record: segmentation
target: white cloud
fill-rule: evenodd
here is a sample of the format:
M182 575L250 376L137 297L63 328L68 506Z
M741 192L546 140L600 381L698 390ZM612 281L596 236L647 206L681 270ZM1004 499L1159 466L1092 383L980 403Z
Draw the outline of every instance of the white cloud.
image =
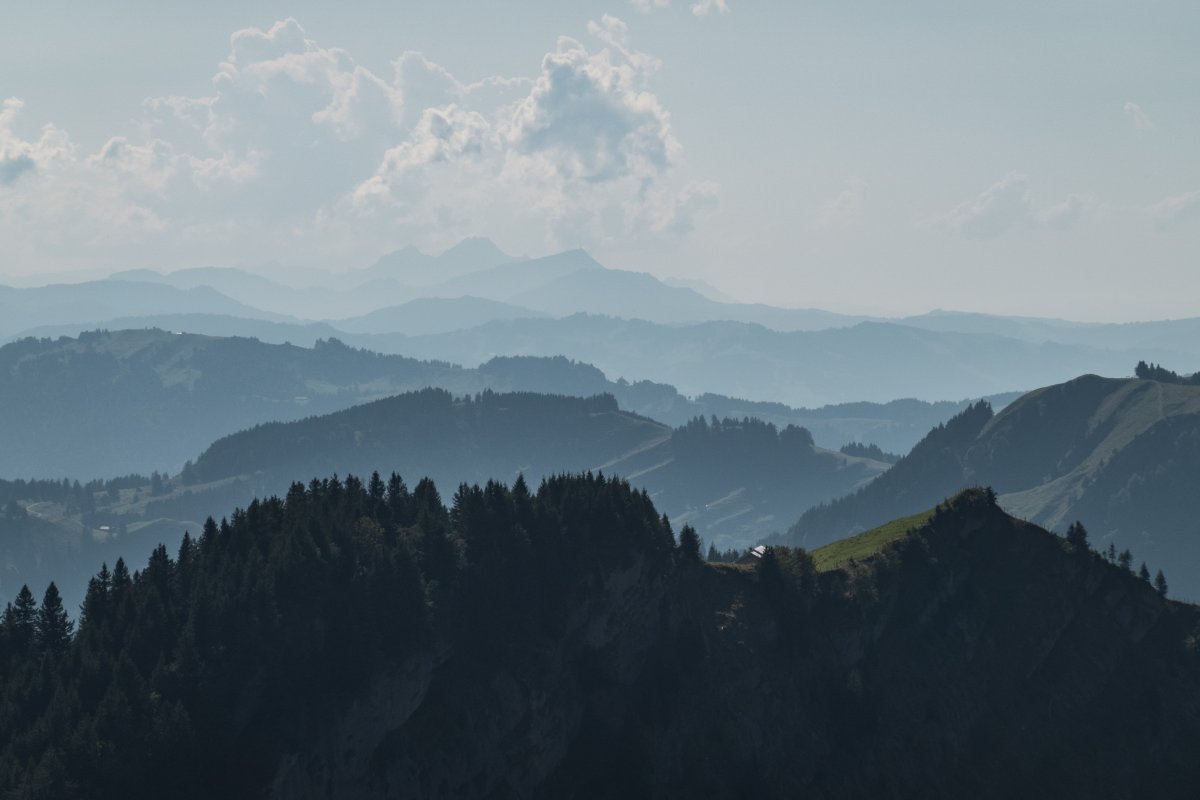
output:
M228 54L214 72L211 92L201 96L169 95L147 99L136 128L111 137L95 154L81 154L63 131L49 125L32 141L17 137L12 124L23 105L13 98L0 107L0 235L30 257L75 252L82 260L98 240L113 248L157 240L164 253L181 241L195 246L192 258L242 260L371 252L426 237L538 231L547 245L587 245L620 237L677 236L690 230L695 215L715 204L716 185L688 175L669 116L650 85L661 62L633 47L624 21L606 16L588 25L589 44L563 36L533 75L490 76L468 84L418 52L403 52L393 63L393 74L385 78L360 65L346 50L320 45L294 19L232 33Z
M698 17L707 16L711 13L726 14L730 10L726 0L697 0L690 7L691 13ZM671 5L671 0L630 0L631 6L639 13L645 14L659 9L666 8Z
M682 234L691 229L693 217L715 201L715 184L679 181L681 147L671 132L669 115L649 88L650 79L661 66L658 60L631 47L626 24L607 15L587 28L599 47L590 49L577 40L562 36L555 50L544 57L539 74L528 81L493 81L466 87L453 81L451 93L470 106L487 93L519 96L482 114L454 104L428 111L410 140L390 149L373 176L354 189L352 206L359 214L404 226L430 219L429 192L414 192L414 185L434 186L440 219L509 216L517 209L546 221L545 241L549 247L587 245L620 237Z
M1013 172L990 186L973 200L964 203L949 211L926 220L926 224L948 227L959 231L970 238L992 238L1019 226L1060 230L1068 229L1096 207L1096 200L1090 195L1072 194L1058 204L1039 208L1034 205L1029 189L1029 180L1025 174Z
M846 230L857 226L861 221L866 204L866 183L858 178L852 178L847 187L836 195L827 199L818 210L814 221L818 228L830 230Z
M321 46L291 18L262 29L237 30L205 96L168 95L143 101L143 120L90 154L80 154L65 132L47 125L35 139L18 138L13 124L23 104L9 99L0 109L0 235L11 255L59 267L127 253L139 264L180 258L181 242L189 260L352 259L406 242L441 243L469 233L504 237L516 230L551 247L686 234L716 199L716 185L688 174L669 116L652 89L661 62L631 45L628 25L608 15L588 25L588 44L564 36L530 76L490 76L468 84L421 53L401 53L387 79L360 66L346 50Z
M1010 173L999 181L991 185L973 200L964 203L932 220L956 229L973 238L987 238L1004 232L1016 224L1027 219L1031 212L1027 177L1020 173Z
M1189 218L1200 215L1200 188L1178 195L1166 198L1150 206L1146 210L1155 222L1156 226L1162 229L1174 228Z
M1064 230L1071 227L1086 215L1097 207L1096 199L1090 195L1071 194L1063 202L1035 211L1035 218L1040 225L1057 230Z
M140 171L134 164L143 155L122 152L122 144L110 142L99 156L82 159L66 132L46 124L36 139L24 140L15 132L14 125L24 103L11 97L0 104L0 239L6 264L17 268L46 256L59 256L83 249L90 255L106 252L110 247L136 244L163 228L163 220L153 208L141 202L138 196L144 189L153 193L153 181L129 180Z
M730 12L726 0L699 0L691 6L692 13L697 16L706 16L712 13L718 13L722 14Z
M719 186L713 181L698 181L689 183L678 190L668 190L649 193L644 202L634 202L626 205L627 225L631 230L638 230L640 220L642 232L652 234L671 233L682 236L695 228L695 217L716 207L718 203Z
M631 4L635 10L641 13L648 13L654 10L669 7L671 0L630 0Z
M1153 129L1155 126L1148 116L1140 106L1133 102L1126 102L1123 108L1125 115L1131 119L1136 130L1142 132Z
M628 176L650 177L668 167L680 148L670 131L669 117L654 95L645 90L646 78L658 68L658 62L642 54L627 50L623 42L626 32L622 22L606 16L603 25L591 25L591 32L606 46L593 54L573 39L560 39L558 49L544 58L541 73L528 96L519 102L501 134L511 151L539 162L528 167L536 171L547 169L567 181L602 182Z
M31 142L20 138L15 131L15 122L24 105L18 98L7 98L0 103L0 186L13 184L24 175L41 170L70 159L73 155L73 147L64 132L51 125L43 126L40 138Z

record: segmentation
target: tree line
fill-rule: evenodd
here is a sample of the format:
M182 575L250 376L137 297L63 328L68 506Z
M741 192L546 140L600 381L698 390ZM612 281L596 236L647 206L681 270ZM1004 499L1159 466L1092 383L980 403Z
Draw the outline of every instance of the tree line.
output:
M1165 368L1159 364L1149 363L1143 360L1135 366L1135 375L1138 379L1185 385L1200 385L1200 372L1189 375L1181 375Z
M208 797L246 794L246 786L264 786L286 746L348 697L377 664L402 658L444 637L492 657L518 646L523 628L560 625L567 599L587 590L578 577L638 557L665 563L699 561L699 538L687 527L677 542L669 521L657 513L648 495L623 481L592 473L546 479L533 493L521 477L511 485L459 486L448 506L427 478L410 489L397 474L385 480L376 472L366 482L353 476L293 484L285 496L255 501L223 521L207 520L197 538L186 534L174 558L160 545L142 569L131 572L122 560L91 578L75 630L52 583L39 604L26 586L8 606L0 626L0 795L18 797Z

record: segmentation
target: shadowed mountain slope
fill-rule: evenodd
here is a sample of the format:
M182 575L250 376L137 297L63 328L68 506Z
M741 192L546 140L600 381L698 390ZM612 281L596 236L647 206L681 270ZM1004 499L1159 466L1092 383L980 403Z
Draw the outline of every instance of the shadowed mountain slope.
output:
M999 510L981 490L960 495L918 526L847 566L820 572L803 551L772 550L753 568L707 566L675 539L647 498L620 482L591 476L552 479L532 494L525 485L461 488L446 509L433 485L320 480L251 506L182 546L176 559L159 549L133 581L124 570L103 573L90 585L80 632L72 642L50 625L34 640L13 624L0 652L0 791L68 797L79 786L100 797L627 797L647 794L677 797L955 798L1192 797L1200 774L1200 664L1197 608L1167 601L1137 577Z
M1200 497L1190 489L1200 471L1200 387L1136 379L1110 379L1091 375L1027 394L994 416L987 406L977 405L936 429L883 476L853 495L805 513L783 540L813 547L917 511L970 484L993 485L1004 508L1017 515L1059 530L1078 518L1090 530L1094 543L1132 549L1137 557L1163 567L1200 564ZM1200 580L1187 568L1178 571L1175 584L1184 596L1200 598Z
M623 476L650 495L673 520L695 526L704 538L722 548L746 546L789 521L789 511L799 511L867 482L888 465L819 449L806 430L790 426L781 430L756 420L694 421L678 429L620 410L611 395L577 398L521 393L487 393L459 399L442 390L427 390L382 400L326 416L260 426L218 440L183 471L187 508L219 498L224 508L247 502L249 498L283 491L296 475L379 472L429 476L443 485L454 481L483 482L492 477L511 482L520 473L533 483L550 474L590 470ZM170 499L157 501L151 514L174 516Z

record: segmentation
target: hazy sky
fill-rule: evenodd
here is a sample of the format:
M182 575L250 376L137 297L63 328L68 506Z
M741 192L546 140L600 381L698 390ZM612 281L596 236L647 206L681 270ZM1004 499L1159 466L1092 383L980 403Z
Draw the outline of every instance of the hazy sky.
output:
M1119 320L1200 315L1200 2L968 2L689 0L486 2L297 2L183 3L6 3L0 53L0 275L79 269L278 263L336 268L360 266L406 243L435 252L468 235L488 235L507 251L535 255L581 245L611 266L703 279L742 299L852 311L907 313L942 308Z

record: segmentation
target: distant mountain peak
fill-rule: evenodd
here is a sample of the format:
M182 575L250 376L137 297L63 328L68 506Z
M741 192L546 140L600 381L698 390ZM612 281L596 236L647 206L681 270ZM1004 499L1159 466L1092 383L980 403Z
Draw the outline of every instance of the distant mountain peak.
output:
M549 261L551 260L571 263L580 268L595 269L606 269L606 267L593 257L589 252L582 248L573 248L546 256L542 259L532 259L536 261Z
M502 251L491 240L484 237L468 237L436 256L429 255L410 245L382 256L366 273L375 277L387 277L411 285L424 285L477 272L519 260Z
M433 258L412 245L407 245L401 248L388 252L380 256L374 264L371 269L385 269L402 266L416 262L427 262Z
M490 267L515 260L515 258L501 250L490 238L479 236L466 238L442 252L437 258L442 259L454 259L469 258L481 263L491 258Z

